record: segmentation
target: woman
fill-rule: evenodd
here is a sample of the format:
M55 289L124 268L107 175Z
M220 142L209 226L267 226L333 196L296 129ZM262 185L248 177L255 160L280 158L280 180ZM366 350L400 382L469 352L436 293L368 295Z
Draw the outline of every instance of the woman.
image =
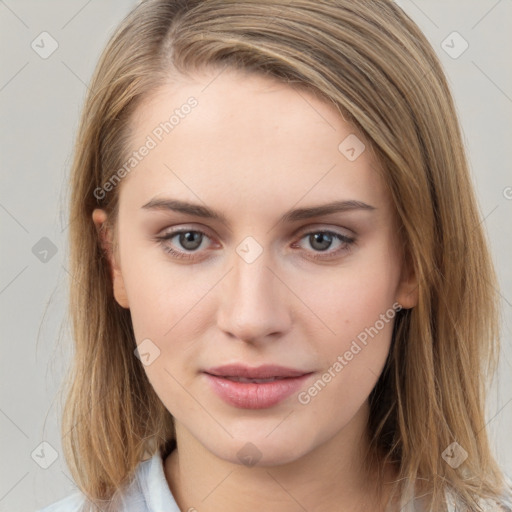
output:
M505 480L491 453L485 428L484 383L495 365L498 347L495 279L476 204L453 101L436 54L416 25L392 1L294 1L146 0L130 13L108 44L93 78L77 141L71 184L71 266L76 283L70 292L76 349L62 431L66 458L81 492L44 510L212 511L249 510L390 510L507 510L512 507Z

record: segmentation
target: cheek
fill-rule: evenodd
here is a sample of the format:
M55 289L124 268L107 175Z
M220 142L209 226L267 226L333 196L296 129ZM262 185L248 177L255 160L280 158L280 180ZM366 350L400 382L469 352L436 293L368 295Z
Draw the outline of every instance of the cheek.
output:
M197 367L198 349L201 343L196 343L202 319L201 314L209 292L219 278L207 275L200 279L190 271L190 267L173 265L154 257L151 265L145 265L148 255L134 249L129 259L123 261L123 273L129 301L132 324L141 359L144 364L144 353L150 353L143 368L153 388L168 410L180 418L182 412L193 406L188 391L194 384L195 373L187 370Z
M177 264L169 261L165 252L159 248L153 247L149 248L140 243L131 243L128 238L121 255L124 282L129 302L133 326L137 340L145 338L153 338L163 340L172 338L175 332L180 329L182 325L188 324L190 330L190 317L197 313L197 308L203 298L211 291L215 284L222 276L222 269L201 272L200 277L193 265Z
M323 329L324 336L315 335L315 347L321 366L316 380L298 396L298 400L310 417L316 418L319 423L332 423L333 430L347 423L367 399L375 385L384 367L390 349L393 328L397 310L394 304L394 287L388 278L390 274L381 273L376 269L366 268L364 273L351 272L335 281L331 279L331 286L319 287L314 295L310 295L317 312L329 329Z
M144 363L144 353L150 353L149 358L144 365L144 370L153 388L167 409L180 420L187 411L193 410L194 406L188 390L193 389L201 349L200 336L204 330L205 320L210 322L214 315L210 293L223 274L219 271L203 272L200 277L192 266L170 264L165 258L165 254L153 256L151 266L145 263L149 258L148 254L135 248L123 262L123 271L130 307L131 318L135 337L141 359Z
M298 295L307 298L306 302L315 315L308 325L321 327L320 332L317 328L309 330L309 337L316 340L315 346L324 372L330 373L324 378L330 382L327 386L330 390L324 397L333 392L332 398L336 399L336 393L351 393L347 400L355 400L354 404L360 403L369 394L382 370L389 352L393 328L397 310L395 299L399 268L387 249L379 250L353 261L353 265L348 264L318 275L316 279L303 286Z
M393 304L395 303L399 269L392 259L383 256L377 251L373 257L362 258L352 264L343 265L337 268L332 268L307 279L297 280L297 296L303 297L307 305L316 316L320 326L323 324L325 333L329 339L346 341L355 337L361 332L379 322L378 327L385 332L390 335L389 330L382 326L380 320L382 315L389 311L388 316L394 317L393 310ZM385 322L386 327L392 322Z

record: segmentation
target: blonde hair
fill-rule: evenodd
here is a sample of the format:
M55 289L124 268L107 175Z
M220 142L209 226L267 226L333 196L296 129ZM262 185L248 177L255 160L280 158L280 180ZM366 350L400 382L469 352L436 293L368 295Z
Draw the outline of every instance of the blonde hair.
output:
M91 502L102 505L117 496L145 455L159 451L165 457L175 444L173 419L155 393L134 350L136 346L129 312L114 301L109 266L92 220L92 210L102 207L114 227L120 186L98 199L95 191L111 179L128 155L133 113L151 92L180 74L223 66L271 77L282 82L308 88L336 107L342 116L360 130L380 161L392 196L407 258L418 280L418 305L396 317L392 345L384 371L370 397L368 468L390 462L399 469L394 490L405 504L421 489L428 497L431 510L446 511L445 491L453 492L459 503L477 511L480 498L497 498L504 489L503 475L492 456L485 427L484 402L487 380L495 371L498 354L498 309L496 280L480 220L453 100L436 53L415 23L392 0L208 0L146 0L125 18L105 49L93 77L81 120L72 166L70 213L70 271L80 286L71 286L70 303L75 349L62 425L63 448L72 476ZM453 468L442 459L442 452L455 441L470 454L460 468Z

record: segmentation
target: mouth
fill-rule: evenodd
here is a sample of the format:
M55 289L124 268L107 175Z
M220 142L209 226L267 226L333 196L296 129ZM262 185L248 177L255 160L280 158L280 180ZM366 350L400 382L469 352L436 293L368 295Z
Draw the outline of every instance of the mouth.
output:
M212 390L226 403L237 408L250 409L265 409L275 406L300 389L306 381L314 372L288 368L275 365L266 365L255 368L237 364L232 364L219 367L211 368L203 372Z
M212 368L205 370L205 373L216 376L227 378L243 378L255 380L262 380L288 378L298 377L312 372L277 365L269 364L256 367L251 367L241 364L236 363Z
M228 376L224 376L212 375L215 376L222 377L222 378L236 382L253 383L265 383L286 378L292 378L290 377L273 377L265 379L253 379L242 377Z

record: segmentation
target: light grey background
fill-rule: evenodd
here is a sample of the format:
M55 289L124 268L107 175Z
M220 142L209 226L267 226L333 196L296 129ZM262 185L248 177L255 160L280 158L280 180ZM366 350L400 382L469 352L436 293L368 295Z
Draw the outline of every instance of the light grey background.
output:
M62 404L57 395L71 352L69 329L65 323L68 279L67 258L66 182L80 110L90 77L100 52L118 22L137 2L133 0L47 0L0 0L0 34L3 51L0 73L1 149L0 227L1 235L0 305L2 333L0 416L0 441L2 464L0 479L0 512L32 511L71 493L75 488L61 453L60 418ZM503 351L497 383L492 390L488 406L488 426L497 458L508 475L512 475L512 380L511 376L512 274L512 171L512 67L510 63L512 16L512 2L508 0L414 0L398 0L398 4L419 24L440 56L455 97L480 204L482 221L489 235L501 287L503 319ZM55 450L57 459L45 470L37 462L43 440L46 457ZM34 40L39 52L48 51L53 43L47 36L39 36L46 30L59 45L54 53L44 59L30 46ZM455 30L470 46L457 59L449 55L444 48L453 53L463 48L461 37L451 35ZM50 239L57 253L42 251L50 245L42 237ZM62 344L57 342L62 323Z

